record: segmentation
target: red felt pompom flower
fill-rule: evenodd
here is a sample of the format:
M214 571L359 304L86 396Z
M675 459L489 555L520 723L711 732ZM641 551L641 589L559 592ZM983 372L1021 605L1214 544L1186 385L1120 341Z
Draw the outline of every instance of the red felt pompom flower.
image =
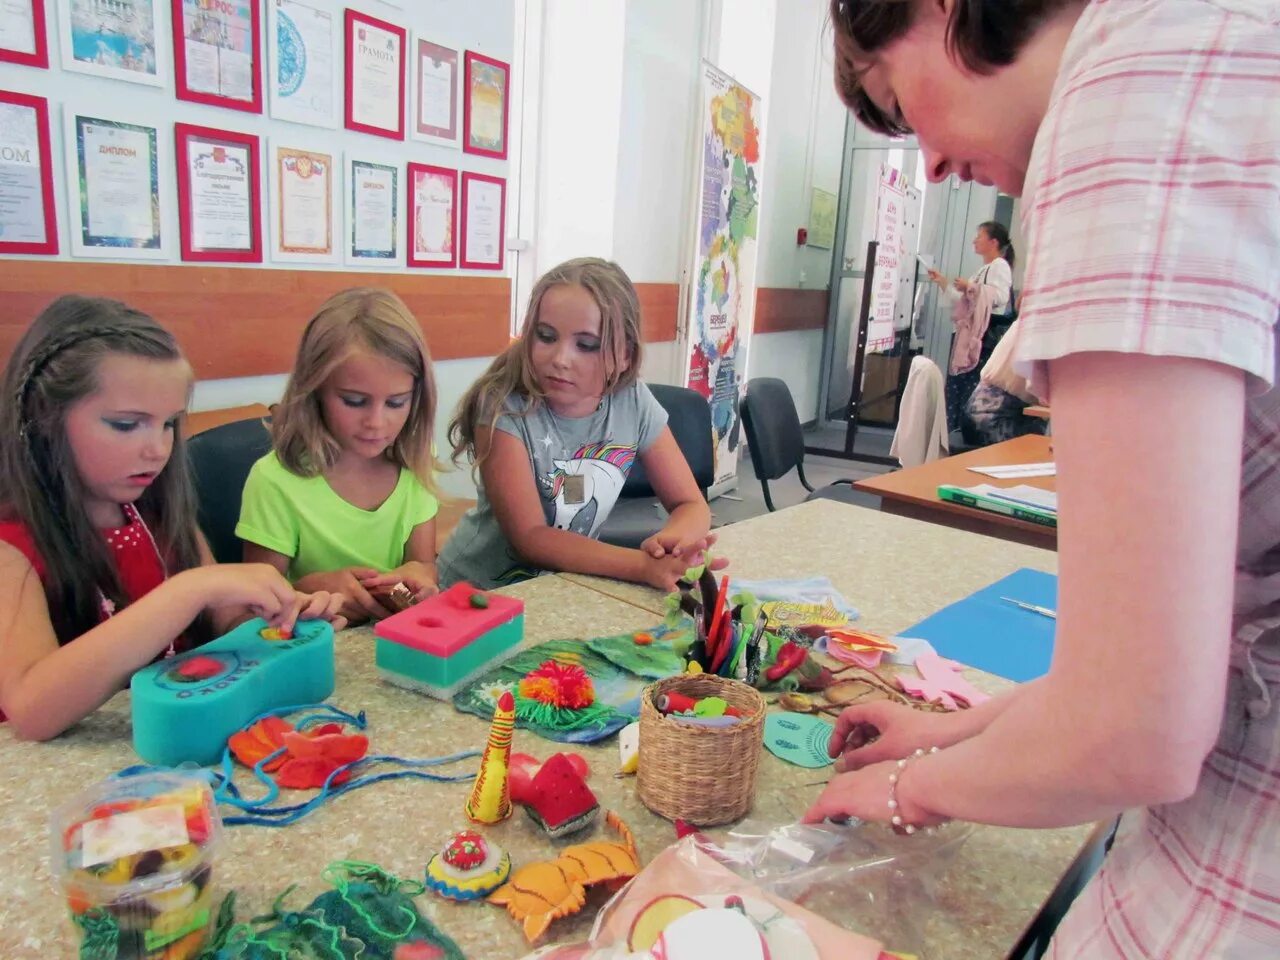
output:
M579 709L592 705L595 701L594 682L582 667L574 664L566 664L553 660L548 660L527 675L519 682L519 692L522 697L560 708Z

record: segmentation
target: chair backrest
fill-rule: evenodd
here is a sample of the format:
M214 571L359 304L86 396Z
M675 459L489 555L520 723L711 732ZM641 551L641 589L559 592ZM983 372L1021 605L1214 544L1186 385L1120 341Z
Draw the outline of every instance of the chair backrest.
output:
M253 464L271 450L271 436L267 426L261 418L254 418L229 423L209 429L191 438L187 443L198 503L198 523L208 542L214 557L220 563L242 561L242 543L235 535L245 482Z
M753 467L757 478L761 480L777 480L804 462L804 437L792 396L785 382L777 378L754 378L748 382L741 406L741 418Z
M647 384L655 398L667 412L669 426L676 442L683 454L704 497L714 480L714 448L710 407L705 398L694 390L688 388L663 384ZM638 457L628 475L621 494L625 498L654 497L655 493Z

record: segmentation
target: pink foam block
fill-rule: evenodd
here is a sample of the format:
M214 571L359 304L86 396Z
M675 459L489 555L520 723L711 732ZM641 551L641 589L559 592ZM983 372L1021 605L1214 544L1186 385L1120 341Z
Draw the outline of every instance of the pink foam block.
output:
M898 677L899 686L910 695L926 701L939 703L948 710L958 710L957 700L972 707L991 698L980 691L960 675L963 665L933 653L922 655L916 659L915 665L920 674L918 678L903 675Z
M480 591L466 583L459 583L444 591L379 622L375 629L377 637L445 659L458 652L489 631L512 620L523 612L523 602L516 598ZM476 594L482 594L488 601L488 607L474 607L470 598Z

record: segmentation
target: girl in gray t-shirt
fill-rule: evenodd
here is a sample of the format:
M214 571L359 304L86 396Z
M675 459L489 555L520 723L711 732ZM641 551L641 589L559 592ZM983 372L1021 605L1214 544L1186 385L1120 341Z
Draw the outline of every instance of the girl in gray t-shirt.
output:
M711 541L709 509L666 422L666 413L636 374L641 363L640 312L635 289L620 266L597 258L580 258L553 268L535 284L521 335L466 392L448 429L455 462L467 455L477 470L478 503L463 518L438 557L440 587L464 580L480 588L492 588L552 570L580 572L640 582L669 591L688 567L699 563ZM596 540L638 456L670 516L662 529L636 549L607 545Z

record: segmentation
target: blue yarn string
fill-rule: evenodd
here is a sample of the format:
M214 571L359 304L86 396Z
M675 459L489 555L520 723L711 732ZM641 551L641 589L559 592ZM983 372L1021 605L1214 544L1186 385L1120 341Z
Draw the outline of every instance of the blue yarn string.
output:
M330 800L350 792L381 782L399 779L417 779L448 783L474 780L476 773L456 774L435 773L427 769L481 756L480 750L468 750L441 757L415 760L389 755L367 756L333 770L315 795L303 803L276 807L270 806L279 798L280 788L262 768L286 751L282 746L254 765L252 773L266 791L260 796L248 799L234 782L234 762L229 744L224 750L219 767L214 769L186 768L186 772L199 773L210 782L217 802L244 812L222 817L224 826L247 825L282 827L298 821ZM361 731L368 727L365 713L352 714L328 704L309 704L275 708L259 715L246 724L246 728L268 717L286 717L296 713L309 712L293 725L299 731L332 721ZM359 776L335 786L332 781L345 771L362 771L381 764L395 764L404 769ZM145 765L126 768L115 775L121 777L156 769Z

